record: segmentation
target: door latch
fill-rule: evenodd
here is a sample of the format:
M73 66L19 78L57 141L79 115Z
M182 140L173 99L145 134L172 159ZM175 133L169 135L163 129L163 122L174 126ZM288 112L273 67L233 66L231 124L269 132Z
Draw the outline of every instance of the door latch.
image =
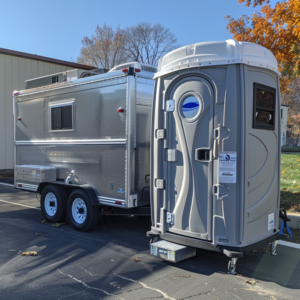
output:
M164 180L162 179L156 179L155 184L157 189L164 189Z
M156 134L156 138L159 139L164 139L165 137L165 130L163 129L157 129Z
M221 184L217 184L213 185L213 195L216 196L217 200L223 200L224 197L228 196L228 190L229 190L228 186Z
M171 162L173 161L177 161L176 153L176 149L167 149L167 161Z
M175 109L175 101L173 100L167 100L166 103L166 111L169 112L173 112Z
M230 129L221 125L222 124L218 124L218 126L215 130L214 128L214 139L225 140L223 139L228 139L229 137Z
M174 224L174 214L172 213L167 212L167 214L166 223L167 223L173 226Z

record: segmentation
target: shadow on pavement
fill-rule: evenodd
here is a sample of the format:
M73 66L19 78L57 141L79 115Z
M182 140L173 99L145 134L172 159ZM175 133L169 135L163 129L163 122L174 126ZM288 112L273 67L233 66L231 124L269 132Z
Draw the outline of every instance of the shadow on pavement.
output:
M18 273L25 274L33 269L42 270L49 267L47 274L57 272L57 268L63 268L73 264L80 265L81 260L89 259L93 262L91 267L98 265L100 276L108 276L115 273L124 275L135 280L139 280L167 267L171 267L178 271L185 271L208 276L217 273L224 274L224 276L232 276L226 274L229 259L224 254L197 249L197 256L193 258L174 264L149 256L149 239L144 235L150 227L150 217L103 216L95 230L91 232L82 233L75 230L69 224L56 228L47 223L41 224L43 218L38 210L25 209L16 211L0 212L2 237L5 232L7 244L7 251L4 256L2 262L6 265L17 263L21 259L13 260L16 254L8 252L9 248L23 251L37 249L39 255L31 264L27 264L18 267ZM281 286L293 289L299 289L300 261L299 250L278 246L278 256L272 256L259 250L255 253L249 253L243 259L239 259L237 263L237 271L239 275L252 278L260 281L273 282ZM141 263L133 263L134 256L142 257ZM35 236L35 233L41 233L41 236ZM38 270L36 280L40 275Z

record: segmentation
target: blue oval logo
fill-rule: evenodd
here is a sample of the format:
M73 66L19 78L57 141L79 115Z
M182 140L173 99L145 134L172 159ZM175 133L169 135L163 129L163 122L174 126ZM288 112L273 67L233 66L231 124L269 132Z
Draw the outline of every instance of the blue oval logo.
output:
M193 96L189 96L183 101L181 109L182 109L182 113L185 118L189 118L189 119L193 118L198 114L200 106L200 104L197 98Z
M199 102L188 102L190 103L185 103L182 107L183 111L187 111L194 110L198 108L199 108Z

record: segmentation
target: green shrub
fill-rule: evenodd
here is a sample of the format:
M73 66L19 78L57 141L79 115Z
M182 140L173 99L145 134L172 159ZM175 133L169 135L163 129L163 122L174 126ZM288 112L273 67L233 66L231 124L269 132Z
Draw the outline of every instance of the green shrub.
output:
M281 152L300 152L300 147L290 147L292 148L288 147L282 147L281 150Z

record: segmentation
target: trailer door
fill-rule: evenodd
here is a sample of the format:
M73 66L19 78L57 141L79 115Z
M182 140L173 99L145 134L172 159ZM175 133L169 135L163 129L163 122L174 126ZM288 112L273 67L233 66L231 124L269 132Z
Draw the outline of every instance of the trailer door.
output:
M213 122L214 90L208 81L201 77L195 76L190 76L182 79L171 89L166 106L166 116L167 147L165 156L167 161L166 180L165 186L166 190L166 194L167 214L166 218L167 224L167 231L183 235L206 240L211 240L212 204L212 172Z

